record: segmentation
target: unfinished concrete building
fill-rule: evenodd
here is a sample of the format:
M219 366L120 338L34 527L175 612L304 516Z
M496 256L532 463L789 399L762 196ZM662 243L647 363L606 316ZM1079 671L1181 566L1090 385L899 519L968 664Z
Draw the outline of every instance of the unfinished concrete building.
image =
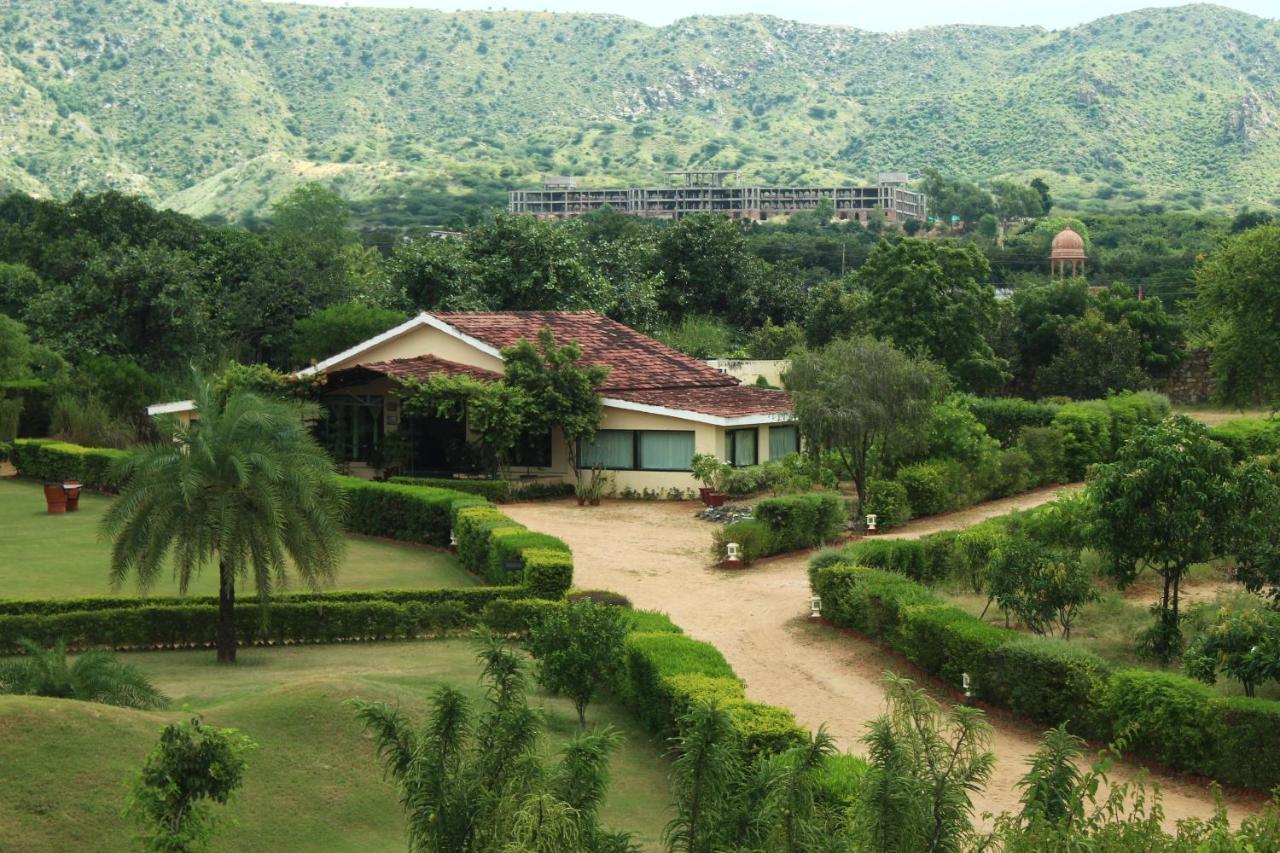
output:
M673 178L669 186L596 189L579 187L575 178L566 176L545 176L541 190L514 190L509 193L509 212L548 218L571 218L608 206L620 212L640 216L673 219L700 212L718 213L736 219L762 220L816 208L823 198L832 201L835 219L867 221L874 210L881 210L889 222L927 219L926 195L907 188L908 174L900 172L881 173L875 186L836 186L776 187L739 185L736 170L697 170L666 173Z

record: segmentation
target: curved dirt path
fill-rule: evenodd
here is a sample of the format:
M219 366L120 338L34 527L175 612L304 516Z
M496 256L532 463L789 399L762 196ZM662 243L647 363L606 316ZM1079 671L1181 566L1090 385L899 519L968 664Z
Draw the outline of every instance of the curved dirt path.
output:
M712 524L692 517L697 507L691 503L606 501L601 507L581 508L570 502L515 504L503 511L531 528L555 535L567 541L575 553L575 586L619 591L640 608L665 611L693 637L714 643L744 681L749 698L791 709L799 723L813 730L825 723L842 748L862 754L860 739L868 722L883 712L883 692L877 680L886 669L902 669L902 660L874 644L808 620L807 555L760 563L743 572L727 572L713 567L710 552ZM976 814L1018 810L1017 782L1038 742L1042 727L991 715L996 768L984 794L975 799ZM886 536L910 539L941 530L965 528L991 517L1035 506L1053 498L1059 489L1044 489L909 524ZM1205 783L1160 773L1167 824L1188 816L1208 817L1213 811L1213 797ZM1257 799L1227 798L1233 820L1256 808ZM1112 776L1128 779L1133 768L1120 766Z

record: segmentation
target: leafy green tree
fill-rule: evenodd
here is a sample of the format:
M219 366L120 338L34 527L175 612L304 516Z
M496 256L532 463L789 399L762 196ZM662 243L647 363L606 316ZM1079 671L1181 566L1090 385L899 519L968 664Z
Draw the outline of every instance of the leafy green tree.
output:
M1040 197L1041 205L1041 215L1047 215L1054 205L1049 186L1042 178L1037 177L1030 181L1029 186L1036 190Z
M738 225L719 215L701 213L684 217L662 233L658 248L658 266L664 277L664 286L659 298L659 307L670 316L705 315L724 317L738 326L750 326L762 319L756 313L761 301L761 291L767 288L768 265L752 254Z
M167 725L133 782L126 812L135 817L143 831L143 849L149 853L194 853L208 849L219 823L211 805L226 805L242 784L247 765L246 755L257 746L251 739L234 729L221 729L205 725L199 717Z
M731 840L743 778L741 745L728 712L721 707L701 703L696 705L681 719L679 727L681 735L674 739L671 786L676 814L664 829L663 837L667 850L676 853L715 853Z
M819 853L844 846L839 827L835 827L821 814L820 789L825 762L837 754L835 741L823 726L802 745L762 760L757 775L764 794L759 813L756 817L759 839L764 849L789 853Z
M856 285L852 276L844 279L829 282L817 289L811 297L811 307L805 322L806 339L809 347L820 347L838 338L869 334L870 326L867 315L868 294Z
M1007 381L1006 365L997 358L984 337L995 322L995 289L984 283L990 269L983 255L975 247L918 239L901 239L881 242L854 276L857 284L868 292L866 314L871 334L891 341L903 351L924 354L943 365L962 388L979 392L996 389Z
M660 329L655 332L655 337L672 348L701 359L726 357L734 351L733 338L734 332L727 323L717 317L696 315L690 315L683 318L678 324Z
M765 324L751 332L748 342L748 353L754 359L784 359L794 350L804 347L805 335L804 329L793 323L777 326L767 319Z
M1096 309L1089 309L1083 316L1063 325L1060 330L1060 347L1050 362L1037 372L1035 382L1038 393L1048 396L1061 395L1081 399L1094 399L1106 396L1110 392L1136 389L1149 384L1150 378L1141 368L1141 341L1125 319L1111 324Z
M538 680L550 693L568 696L574 703L581 727L586 725L586 708L599 689L610 682L622 664L623 644L628 628L623 611L615 607L584 600L570 603L547 614L531 628L528 648L538 662Z
M396 244L385 264L385 274L392 289L403 294L413 307L422 310L448 309L453 310L480 309L486 307L478 293L474 293L471 281L471 264L467 243L462 240L424 237Z
M796 353L785 381L792 394L795 415L803 435L815 451L828 454L843 476L853 481L861 515L874 460L921 440L933 407L945 394L948 383L942 370L926 358L904 354L890 343L865 336L834 341L821 349Z
M132 573L143 591L171 568L182 595L207 562L216 561L219 574L219 613L216 641L218 662L234 663L236 656L234 614L236 583L253 579L264 618L272 591L288 583L290 569L313 588L332 581L345 544L340 529L346 499L333 474L333 463L309 434L304 421L316 414L314 407L267 399L248 392L235 392L220 402L208 381L197 381L194 396L199 417L186 427L173 425L172 438L138 450L122 466L123 488L103 519L102 532L113 539L110 576L115 589Z
M537 714L527 706L524 667L514 651L490 637L480 636L480 655L487 692L483 712L476 716L467 699L453 687L442 687L434 694L428 719L419 727L387 705L354 700L357 717L371 734L387 772L394 780L407 818L410 850L440 853L474 850L510 850L579 853L628 849L627 837L602 831L597 814L608 786L608 756L621 740L611 728L580 733L569 743L557 765L546 767L539 748L540 734Z
M509 464L511 451L521 437L528 433L533 415L531 398L525 390L503 381L488 382L465 376L434 376L425 381L410 379L402 380L402 410L405 415L461 420L465 418L469 431L477 435L476 443L489 466L506 471Z
M989 602L993 600L1008 614L1012 614L1035 634L1045 635L1056 623L1064 639L1069 639L1071 626L1084 605L1098 597L1091 575L1083 566L1078 553L1048 548L1020 532L1003 538L993 549L987 574Z
M103 650L87 650L68 662L66 642L61 639L49 650L30 640L20 639L19 644L25 652L24 657L0 661L0 693L75 699L83 701L146 709L163 707L168 700L137 667L120 662L113 654Z
M1188 674L1208 684L1215 684L1218 671L1241 683L1247 696L1254 697L1257 685L1280 678L1280 614L1259 608L1239 609L1221 608L1211 621L1188 645L1184 655L1184 664Z
M24 379L31 375L31 363L33 355L32 346L24 325L17 320L0 313L0 381Z
M856 849L892 853L962 851L971 836L972 793L981 789L991 775L996 756L988 750L991 728L979 710L958 704L946 711L908 679L887 672L883 679L889 711L872 722L863 740L869 751L870 768L855 808Z
M1180 648L1179 599L1181 581L1192 566L1227 553L1233 514L1237 511L1235 475L1229 450L1209 437L1207 428L1182 415L1136 433L1118 452L1115 462L1093 466L1086 493L1091 513L1091 540L1108 557L1107 568L1122 589L1150 568L1164 581L1161 599L1154 609L1160 620L1147 639L1148 648L1157 658L1169 660Z
M1280 225L1263 225L1231 237L1198 266L1195 273L1197 291L1196 310L1212 341L1212 366L1216 393L1226 402L1244 405L1259 397L1273 403L1280 399L1280 289L1275 285L1280 279Z
M270 219L272 228L280 238L286 241L339 246L356 242L357 236L350 228L351 208L341 194L317 182L311 182L297 186L271 206Z
M581 243L572 232L553 223L531 217L504 213L473 229L467 234L467 246L479 294L484 303L494 310L541 310L602 309L608 300L608 283L588 263Z
M348 302L327 307L294 322L290 355L294 365L305 365L339 353L354 345L392 328L405 320L403 312L385 309L359 302Z
M539 332L537 344L524 339L502 351L505 383L523 392L529 400L528 429L540 433L559 428L575 478L579 479L579 449L594 437L603 418L603 405L598 389L608 376L608 367L583 364L581 347L575 342L558 345L551 329L546 327Z
M15 318L20 318L30 302L37 294L43 285L38 275L24 264L0 263L0 313Z
M939 171L931 167L926 167L923 171L923 190L928 195L930 208L933 213L942 217L944 221L950 221L953 216L968 225L976 224L983 215L994 212L995 207L992 195L972 182L944 177Z

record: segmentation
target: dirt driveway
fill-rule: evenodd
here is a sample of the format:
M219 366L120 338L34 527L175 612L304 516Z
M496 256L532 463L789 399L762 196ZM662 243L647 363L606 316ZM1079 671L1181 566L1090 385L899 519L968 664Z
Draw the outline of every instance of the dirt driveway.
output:
M715 643L745 682L749 698L789 708L801 724L813 730L824 722L843 748L862 753L860 739L868 722L883 712L883 693L877 681L881 673L900 664L876 645L808 621L807 557L796 557L758 564L745 571L731 572L713 568L710 553L712 525L692 517L697 507L691 503L608 501L598 508L581 508L570 502L515 504L503 510L528 527L555 535L569 543L575 553L575 586L623 592L637 607L665 611L693 637ZM1017 782L1037 744L1040 728L994 717L993 749L998 758L992 781L977 802L977 813L1018 810ZM970 526L986 518L1037 505L1054 497L1049 488L907 525L891 535L903 538ZM1214 799L1205 785L1170 776L1160 776L1169 824L1181 817L1211 815ZM1256 807L1255 800L1228 801L1233 819ZM1128 767L1115 775L1128 776Z

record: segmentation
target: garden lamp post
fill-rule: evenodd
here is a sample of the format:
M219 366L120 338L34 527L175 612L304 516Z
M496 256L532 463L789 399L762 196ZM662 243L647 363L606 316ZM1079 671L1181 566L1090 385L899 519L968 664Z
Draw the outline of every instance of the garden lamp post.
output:
M866 523L866 529L868 533L874 533L877 529L878 516L875 514L867 514L865 519Z
M816 595L812 595L809 600L810 612L810 619L817 619L821 617L821 597Z

